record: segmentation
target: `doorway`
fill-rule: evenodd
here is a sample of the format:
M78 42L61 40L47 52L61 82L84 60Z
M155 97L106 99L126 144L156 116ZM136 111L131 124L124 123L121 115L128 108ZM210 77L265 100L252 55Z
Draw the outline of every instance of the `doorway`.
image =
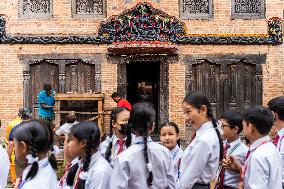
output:
M127 98L130 103L133 104L140 102L147 102L151 103L154 107L157 112L159 109L159 96L160 74L160 62L133 62L126 65L127 85ZM158 123L158 117L159 115L157 113L156 119L156 123Z

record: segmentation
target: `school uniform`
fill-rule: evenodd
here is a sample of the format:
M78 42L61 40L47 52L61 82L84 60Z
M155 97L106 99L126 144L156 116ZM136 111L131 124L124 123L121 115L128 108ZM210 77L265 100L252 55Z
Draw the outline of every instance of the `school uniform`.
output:
M257 140L251 145L247 155L246 154L247 159L244 166L243 170L244 180L244 189L282 189L282 181L281 177L282 173L282 166L281 157L276 147L270 140L269 136L265 136Z
M246 155L248 151L248 147L243 143L241 142L240 138L230 143L226 140L224 143L224 150L225 150L227 146L226 155L227 156L235 156L239 162L243 165L244 165ZM224 176L224 185L225 187L234 188L238 188L238 187L241 177L240 173L237 173L228 169L225 169Z
M278 131L278 134L275 139L277 148L279 151L281 156L282 162L282 185L284 189L284 128L282 128L282 129Z
M106 152L109 145L112 141L112 146L111 151L110 160L109 162L112 167L114 166L114 163L118 155L118 154L127 149L126 142L126 136L123 140L123 144L120 143L121 140L113 133L112 137L110 138L108 135L105 141L101 143L99 150L104 158L106 153ZM132 139L134 138L132 135ZM121 146L122 144L122 148Z
M0 145L0 161L1 159L0 164L0 189L5 189L5 188L7 184L7 180L10 168L10 164L8 155L5 149Z
M100 153L98 150L96 153L92 155L91 160L87 174L87 176L85 184L85 189L109 189L110 179L112 171L112 169L108 162L105 159ZM82 166L81 164L80 168Z
M74 159L73 159L69 165L67 165L67 168L65 168L63 175L59 181L58 184L58 189L71 189L71 186L68 186L66 180L68 173L71 167L79 162L79 158L78 157Z
M219 140L216 131L213 126L212 121L204 123L198 130L197 128L196 134L194 138L186 149L185 149L181 159L181 165L180 185L182 189L201 188L209 188L209 184L212 179L216 176L216 172L219 164L220 148Z
M174 163L174 170L176 181L176 183L180 183L179 182L180 166L182 154L183 154L183 151L177 144L176 147L170 151L172 159L173 159Z
M31 167L31 165L28 166L24 169L23 174L21 178L21 182L19 184L18 188L21 189L57 189L57 178L55 170L52 167L49 162L48 158L47 157L39 161L38 162L38 171L36 175L33 179L29 180L31 179L26 180L26 177Z
M135 137L133 144L126 150L121 153L118 157L118 159L115 164L110 183L110 189L126 189L124 188L133 189L148 189L147 180L149 172L146 163L144 153L144 142L143 137ZM149 162L151 164L153 176L152 187L150 188L157 189L175 189L176 185L174 173L174 164L169 150L163 146L157 143L152 141L150 137L148 137L147 142Z

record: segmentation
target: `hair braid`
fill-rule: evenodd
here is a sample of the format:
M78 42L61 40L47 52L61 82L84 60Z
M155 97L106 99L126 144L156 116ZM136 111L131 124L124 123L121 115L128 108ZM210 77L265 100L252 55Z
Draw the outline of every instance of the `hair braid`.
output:
M112 139L111 142L109 144L105 153L105 158L109 163L110 161L110 159L112 147L113 146ZM112 123L115 119L115 116L113 112L111 114L110 125L110 129L109 138L112 138L113 134L113 128Z
M146 163L147 166L149 163L148 151L147 140L148 137L147 130L144 135L144 148L143 152L144 150L144 155ZM153 176L152 170L149 170L149 174L147 180L148 187L151 187L152 186ZM148 169L148 166L147 167Z
M33 162L31 168L28 173L26 177L26 180L31 179L33 179L36 175L38 171L38 162L36 161L37 162ZM34 159L35 158L37 157L37 151L35 145L35 144L32 140L29 144L29 149L30 153Z
M217 121L214 116L212 112L211 107L206 107L208 108L207 115L211 121L216 132L219 140L220 149L220 153L219 160L222 161L223 159L223 155L224 151L223 142L221 135L217 126Z
M82 170L85 172L88 172L89 167L91 160L92 154L94 147L95 143L94 142L95 137L94 134L95 133L91 134L89 140L87 140L86 149L86 153L85 160L83 164ZM85 189L85 184L86 180L84 180L80 179L78 185L78 189Z

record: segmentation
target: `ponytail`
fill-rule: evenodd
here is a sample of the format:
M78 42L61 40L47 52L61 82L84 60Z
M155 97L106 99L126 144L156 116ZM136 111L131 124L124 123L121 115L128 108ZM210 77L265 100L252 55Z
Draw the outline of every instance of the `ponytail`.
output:
M113 145L112 140L111 140L106 150L105 154L105 158L109 163L110 161L110 159L112 147ZM113 129L112 122L115 120L114 109L111 113L110 120L110 129L109 138L111 139L113 135Z
M146 163L147 168L149 172L149 174L147 180L148 187L151 187L152 186L153 176L152 167L150 162L149 164L148 150L147 143L147 139L148 135L146 133L144 136L144 155Z
M26 177L26 180L30 179L30 180L34 178L36 175L38 171L39 166L38 165L38 161L34 160L36 161L32 162L32 165ZM36 154L37 152L37 150L36 150L34 142L32 142L34 141L30 142L29 147L30 154L32 155L32 158L36 158L38 159Z
M77 163L72 166L71 167L68 172L66 179L66 182L68 186L73 186L74 182L74 179L76 174L79 167L79 163Z
M220 148L219 161L222 161L223 159L223 155L224 151L223 142L220 132L217 126L217 121L214 116L211 110L212 109L208 109L208 110L207 114L212 123L215 130L217 134L219 142Z
M57 170L57 162L55 156L53 141L54 139L54 134L50 126L48 124L47 127L49 131L49 136L50 134L49 139L50 151L51 151L50 155L48 159L49 159L49 162L54 170Z

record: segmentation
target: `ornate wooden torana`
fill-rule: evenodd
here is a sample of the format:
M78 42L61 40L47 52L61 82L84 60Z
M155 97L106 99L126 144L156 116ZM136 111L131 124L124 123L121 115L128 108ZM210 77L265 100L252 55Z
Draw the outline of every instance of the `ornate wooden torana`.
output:
M283 43L283 35L281 25L283 21L282 19L275 17L268 20L268 34L252 34L248 35L244 34L222 34L210 35L212 34L205 35L201 34L187 35L185 25L175 17L171 16L160 10L154 8L148 3L144 2L138 4L133 8L124 12L117 16L110 17L107 21L101 23L98 32L98 36L12 36L5 32L5 19L2 15L0 18L0 44L78 44L112 44L113 42L130 41L134 40L137 41L166 41L178 44L253 44L257 45L270 44L275 45Z

